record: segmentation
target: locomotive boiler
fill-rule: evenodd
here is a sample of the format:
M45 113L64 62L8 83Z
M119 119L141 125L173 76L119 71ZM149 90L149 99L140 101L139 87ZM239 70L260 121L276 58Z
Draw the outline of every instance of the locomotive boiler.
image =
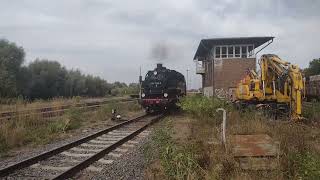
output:
M153 70L148 71L143 82L141 79L140 103L146 111L148 113L156 111L161 111L169 109L174 108L181 97L186 95L186 84L184 76L180 73L174 70L167 69L167 68L162 66L162 64L157 64L157 67Z

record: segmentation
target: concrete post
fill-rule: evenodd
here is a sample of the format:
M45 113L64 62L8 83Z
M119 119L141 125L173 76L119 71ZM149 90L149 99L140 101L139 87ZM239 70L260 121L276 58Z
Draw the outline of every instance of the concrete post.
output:
M222 111L223 113L223 120L221 126L221 137L222 143L224 146L226 150L226 110L223 108L219 108L215 111L217 112Z

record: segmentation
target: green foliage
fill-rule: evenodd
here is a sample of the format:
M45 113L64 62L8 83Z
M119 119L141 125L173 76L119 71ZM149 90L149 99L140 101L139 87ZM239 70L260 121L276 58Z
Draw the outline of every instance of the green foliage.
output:
M0 155L4 154L9 150L13 148L27 145L40 144L45 144L56 138L59 134L63 133L79 128L85 124L93 122L97 120L105 120L111 117L111 109L116 108L122 114L128 114L128 111L133 112L141 109L137 102L127 102L125 103L115 102L106 104L99 108L98 108L96 112L91 112L90 114L86 114L90 112L84 112L82 108L74 107L66 111L64 115L56 118L50 119L45 119L40 115L35 114L27 117L25 116L18 117L9 121L5 121L1 123L0 130ZM75 101L80 101L76 96Z
M97 109L95 116L92 121L99 120L106 120L112 117L112 109L116 109L118 114L122 115L126 115L130 113L131 112L136 112L142 110L140 105L136 102L128 102L124 103L118 102L113 102L106 104Z
M231 107L224 101L217 98L210 98L203 96L199 95L196 95L192 96L187 96L183 98L180 104L183 110L190 114L194 117L201 119L215 118L217 115L216 110L217 108L221 108L230 109Z
M9 148L7 142L6 144L6 140L5 137L3 133L0 133L0 155L6 152Z
M172 132L172 128L170 124L166 124L166 125L156 129L152 136L152 143L145 145L144 149L144 153L147 160L149 162L153 160L158 156L159 156L160 161L166 175L169 179L187 179L191 178L195 179L199 178L199 179L203 178L202 170L197 161L196 156L196 152L193 146L186 145L184 146L178 146L173 140L171 136Z
M59 119L53 122L48 125L48 130L50 133L54 133L65 132L67 129L69 125L68 121L67 121L63 119Z
M128 112L132 112L141 110L141 106L138 103L134 102L114 102L116 103L111 103L107 105L110 109L109 113L110 111L111 113L111 109L116 109L118 113L122 114L126 114Z
M41 60L41 61L38 59L30 64L29 63L28 69L31 75L30 90L30 92L28 92L28 96L32 99L39 98L51 98L55 96L64 93L62 92L65 82L65 78L67 73L65 69L57 62L55 61Z
M111 86L113 87L111 91L111 95L116 96L120 96L134 94L138 94L139 92L139 84L137 83L130 83L128 87L127 85L123 83L116 82Z
M320 103L318 102L313 102L311 106L304 106L303 109L303 114L302 112L303 117L304 117L312 121L319 121L320 113Z
M8 42L10 41L0 39L0 97L12 97L17 95L18 93L18 89L17 84L18 74L20 74L20 68L24 60L25 53L22 47L18 47L15 43Z
M294 177L300 179L312 179L317 180L315 179L320 179L320 155L314 153L306 152L304 153L291 153L288 158L289 162L289 176Z
M309 67L304 70L307 77L308 76L316 75L320 74L320 58L316 59L314 59L310 62L309 63Z
M3 122L0 127L0 154L4 153L11 148L23 146L27 144L45 144L49 142L56 136L60 133L65 132L69 130L75 129L80 127L85 118L80 108L72 108L62 116L56 119L48 120L49 119L44 119L40 116L36 115L28 117L22 116L15 119L11 119L10 121Z
M55 97L70 97L77 96L100 97L111 94L115 96L135 93L136 95L139 89L137 84L133 83L128 86L125 83L117 82L110 84L105 80L95 76L87 75L82 74L79 70L68 70L58 62L44 59L38 59L26 66L22 66L25 54L23 48L6 40L0 40L0 98L12 98L18 96L32 100L41 98L42 99L49 99Z
M70 97L77 96L83 96L98 97L105 96L110 90L110 85L104 80L100 78L89 75L84 75L78 70L67 70L55 61L41 60L37 60L31 63L28 67L29 72L31 76L29 84L29 90L25 95L32 99L38 98L42 98L46 99L58 96Z
M70 130L79 128L84 120L83 111L81 109L77 108L72 108L68 110L64 116L65 120L65 126L64 130Z
M115 88L111 90L111 94L112 96L116 96L121 95L121 93L120 88Z

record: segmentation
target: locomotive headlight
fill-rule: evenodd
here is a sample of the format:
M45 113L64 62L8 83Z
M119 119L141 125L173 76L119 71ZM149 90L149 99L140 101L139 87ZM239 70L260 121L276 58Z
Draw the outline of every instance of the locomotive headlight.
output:
M152 72L155 74L153 75L157 75L157 71Z
M145 93L143 93L142 92L141 97L145 97Z
M168 97L168 93L164 93L164 97Z

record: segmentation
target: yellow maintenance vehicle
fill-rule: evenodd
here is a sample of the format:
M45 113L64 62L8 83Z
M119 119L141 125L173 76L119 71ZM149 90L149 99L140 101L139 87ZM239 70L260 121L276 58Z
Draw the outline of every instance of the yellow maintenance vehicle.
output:
M262 55L259 61L260 69L261 72L259 76L254 70L249 70L246 76L238 85L236 91L236 102L242 106L245 106L249 104L253 104L257 107L262 108L266 110L277 118L278 114L289 116L292 120L297 120L301 119L302 107L302 92L304 88L303 78L301 71L299 67L281 59L277 55L271 54Z

